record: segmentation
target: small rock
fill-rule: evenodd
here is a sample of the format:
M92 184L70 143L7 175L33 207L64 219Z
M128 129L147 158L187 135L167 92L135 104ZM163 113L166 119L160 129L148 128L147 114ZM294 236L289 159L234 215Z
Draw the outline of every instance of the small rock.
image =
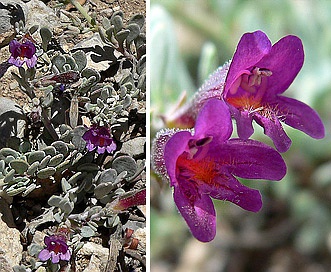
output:
M104 17L111 18L111 16L112 16L114 12L113 9L109 8L105 9L103 9L100 13L100 15Z
M147 216L146 209L146 205L142 205L138 206L138 207L142 213L143 213L146 218Z
M49 7L45 5L46 4L41 1L37 0L30 0L26 5L28 9L28 13L26 23L27 28L31 27L35 25L39 25L41 29L41 27L47 27L52 30L55 26L59 26L60 22L59 18L55 15L54 11Z
M1 249L0 247L0 271L5 272L12 272L12 268L5 257L5 254Z
M0 234L1 232L0 241L0 262L1 264L6 262L12 267L19 264L22 258L22 254L23 248L20 242L20 233L17 229L13 228L9 228L6 223L4 223L1 218L0 221ZM0 269L0 271L6 271L8 270L4 270Z
M19 86L18 82L16 80L15 82L11 82L9 85L10 89L13 90L18 88Z
M89 259L89 263L87 267L84 270L84 272L98 272L105 271L108 259L109 249L102 246L103 245L96 244L92 242L88 242L84 244L84 245L77 253L77 259L80 259L85 258Z

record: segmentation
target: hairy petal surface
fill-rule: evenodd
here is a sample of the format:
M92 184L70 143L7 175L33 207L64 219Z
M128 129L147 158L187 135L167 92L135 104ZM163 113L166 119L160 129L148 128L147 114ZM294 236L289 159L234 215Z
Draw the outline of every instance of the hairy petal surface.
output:
M290 98L281 96L277 96L277 102L278 108L280 112L284 117L284 122L290 126L301 131L314 138L319 139L323 138L325 135L325 130L322 121L317 112L304 103L301 102L295 99Z
M266 144L253 140L248 140L232 139L221 145L216 146L211 146L210 152L215 158L219 157L225 164L229 173L242 178L253 179L280 180L286 175L286 165L280 154L275 150Z
M246 210L254 212L258 212L262 207L262 200L260 192L257 190L249 188L243 185L234 177L229 175L226 179L222 178L217 182L220 184L221 188L217 190L214 189L211 193L211 197L215 198L220 200L229 201L237 205Z
M274 144L276 148L279 152L286 152L290 147L292 142L284 130L279 120L276 116L272 118L268 118L259 114L254 114L254 118L264 129L264 133L269 137L270 137Z
M192 233L195 238L202 242L208 242L214 239L216 232L216 215L213 203L208 194L204 194L193 196L191 197L196 199L192 200L189 199L181 189L177 185L174 188L174 200L181 214L185 220L189 227Z
M163 118L168 127L187 128L193 128L195 124L196 119L200 111L208 100L212 98L222 99L222 95L224 88L225 80L229 69L230 63L228 62L221 67L220 67L214 72L208 78L195 94L193 98L187 103L180 107L172 116L167 116Z

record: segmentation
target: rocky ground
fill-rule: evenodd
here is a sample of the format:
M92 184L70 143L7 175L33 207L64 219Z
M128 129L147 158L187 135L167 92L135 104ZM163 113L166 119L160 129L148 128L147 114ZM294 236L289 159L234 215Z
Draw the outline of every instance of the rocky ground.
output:
M45 266L40 266L36 269L34 263L38 261L35 257L31 256L31 244L44 247L43 239L52 228L53 221L45 218L47 210L52 208L44 200L40 200L45 192L34 194L35 198L25 198L20 195L10 197L0 190L0 233L0 271L12 271L14 266L16 271L111 271L145 271L146 238L145 205L133 207L118 215L124 226L106 233L107 238L103 237L104 233L98 228L98 235L83 239L82 247L73 254L70 264L61 265L60 270L46 270ZM70 4L66 4L53 0L49 1L31 0L22 1L18 0L0 0L0 7L0 26L0 63L6 62L10 56L8 42L15 37L14 22L23 17L26 29L35 25L48 28L52 31L54 40L63 51L63 54L72 52L73 48L82 50L97 46L103 47L97 32L87 31L88 25L85 18ZM125 137L117 138L120 149L110 160L123 156L131 158L139 166L144 165L145 151L145 120L146 116L144 99L140 99L128 108L132 122ZM89 0L80 2L92 17L100 24L104 18L110 18L115 12L122 11L124 25L136 14L145 14L146 0ZM21 90L16 80L12 77L12 72L18 73L17 67L11 66L0 79L0 97L7 97L22 107L31 103L31 99ZM87 66L92 68L101 74L100 84L112 83L114 79L109 75L110 61L106 60L94 61L91 53L87 53L88 57ZM121 189L129 191L143 188L145 181L145 170L135 174L135 180L128 185L123 183ZM8 5L22 8L15 15L8 20ZM52 73L48 70L44 72L38 68L36 78L39 79ZM2 115L7 110L2 102L0 113L0 124ZM15 105L11 106L10 102L8 108L22 113ZM41 37L35 34L33 38L41 45ZM37 96L43 96L43 92L36 90ZM54 191L55 194L61 194L61 191ZM130 245L134 240L137 245ZM116 76L120 76L118 69ZM0 189L4 183L0 182ZM105 163L99 167L104 167Z
M57 34L58 39L63 42L63 46L69 50L77 43L84 40L89 37L92 33L82 34L69 30L67 24L59 19L61 11L69 12L72 14L82 17L77 10L73 9L71 4L66 5L58 8L59 2L57 1L43 1L37 0L35 1L24 1L29 5L36 7L37 13L33 14L33 11L30 10L30 18L27 24L31 26L35 24L45 25L51 27ZM112 15L112 13L119 10L123 11L125 20L129 19L136 14L145 14L146 8L146 0L90 0L88 1L84 0L84 7L96 14L98 20L101 21L103 17ZM18 85L16 81L14 81L9 72L1 79L0 97L8 97L18 102L21 106L28 101L26 96L18 89ZM8 40L3 37L13 37L14 33L14 28L11 24L9 31L1 32L1 26L0 29L0 63L7 60L10 55L7 44L8 44ZM1 2L5 3L7 0L1 1ZM42 13L41 19L38 17ZM15 70L15 67L10 68Z

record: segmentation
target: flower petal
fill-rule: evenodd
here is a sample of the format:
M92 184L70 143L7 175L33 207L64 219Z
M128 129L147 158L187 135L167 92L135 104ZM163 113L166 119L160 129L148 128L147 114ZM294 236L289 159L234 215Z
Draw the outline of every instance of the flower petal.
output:
M229 105L229 107L233 116L236 121L237 129L238 136L242 139L248 139L254 132L254 130L252 124L252 116L248 113L250 112L246 111L239 110L233 106L231 105Z
M321 119L316 111L311 108L307 105L297 100L288 97L278 96L277 99L277 109L283 114L284 118L284 122L288 125L294 128L302 131L312 137L318 139L322 139L325 135L325 129Z
M28 59L28 57L25 61L28 67L31 68L35 66L37 62L37 57L38 56L34 55L30 58L32 59Z
M269 137L270 137L274 144L276 148L279 152L286 152L290 147L292 142L290 138L288 137L281 124L277 116L274 116L271 121L271 119L263 116L259 114L254 114L254 118L264 129L264 133Z
M9 44L9 50L11 54L13 57L13 58L17 59L15 58L19 57L19 49L21 45L21 43L20 43L16 40L12 40Z
M58 263L59 263L60 259L60 254L56 254L53 252L51 252L51 259L52 263L55 263L53 264Z
M253 179L280 180L286 175L286 165L280 154L275 150L269 146L258 141L250 140L231 139L222 145L216 146L211 146L210 153L215 159L220 158L223 160L218 164L227 166L228 173L242 178Z
M50 236L45 236L44 239L44 244L45 242L46 246L50 246L53 239L52 238L54 237Z
M241 207L246 210L254 212L258 212L262 207L262 201L260 192L258 190L252 189L241 184L237 179L232 176L227 176L227 178L225 181L224 177L217 182L221 185L217 190L216 186L211 193L211 197L221 200L229 201Z
M106 148L107 152L110 153L116 150L116 146L115 142L113 142L108 146Z
M188 141L193 138L190 132L188 131L182 131L175 133L168 141L165 146L164 155L164 159L167 170L170 180L170 186L173 186L177 184L176 175L176 165L177 159L186 149L188 145Z
M105 153L106 147L104 146L98 146L97 148L97 152L98 154L102 154Z
M193 203L182 193L178 186L174 186L174 199L177 206L181 214L185 220L189 227L192 233L195 238L202 242L208 242L214 239L216 232L216 215L213 203L209 196L210 195L203 194L199 195Z
M27 40L21 44L21 48L24 48L24 56L30 59L33 57L36 52L36 49L34 43L30 42L32 41Z
M225 141L231 136L232 132L232 124L229 109L225 102L218 99L213 98L208 100L205 105L201 110L196 120L194 138L199 139L203 138L207 136L213 136L214 141Z
M15 58L12 56L8 59L8 63L15 65L16 67L20 67L24 64L24 60L22 60L19 58Z
M51 256L51 254L49 250L45 249L43 249L43 251L42 249L38 255L38 257L41 261L45 261L48 260Z
M68 249L65 254L61 253L63 254L60 254L60 259L62 260L69 261L71 257L71 253L69 249Z
M266 98L270 98L276 94L280 94L284 92L291 84L298 73L302 67L304 60L304 52L302 43L300 39L296 36L288 35L280 40L272 46L270 53L263 58L260 62L256 64L257 67L264 68L269 70L273 73L268 79L267 91L265 95Z
M235 53L234 54L227 77L226 82L224 94L225 96L231 87L237 79L245 70L249 70L255 66L264 56L268 54L271 49L271 43L266 34L261 31L257 31L252 33L247 33L243 35L239 42Z
M90 152L94 150L96 147L93 143L89 142L86 143L86 148L87 148L89 152L90 150Z
M95 124L94 124L83 134L82 138L86 143L86 148L90 151L95 150L93 149L97 148L97 154L101 154L105 153L106 149L109 152L116 150L116 144L111 136L109 128Z

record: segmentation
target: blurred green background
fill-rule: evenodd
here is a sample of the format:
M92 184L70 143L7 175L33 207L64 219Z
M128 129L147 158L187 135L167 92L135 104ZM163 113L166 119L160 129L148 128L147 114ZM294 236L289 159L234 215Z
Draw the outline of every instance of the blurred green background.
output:
M188 228L176 209L168 184L151 172L151 272L174 271L232 271L270 271L274 272L293 271L316 272L331 271L331 96L331 1L305 0L290 1L280 0L269 1L215 0L151 0L150 24L151 82L151 137L164 126L159 116L169 114L184 91L190 96L195 92L212 71L231 58L243 33L260 29L265 32L273 43L288 34L294 34L302 39L305 51L305 62L301 71L285 95L301 100L317 110L323 120L326 130L326 137L322 140L315 140L301 132L284 126L293 143L289 151L282 155L288 166L287 176L280 182L254 181L242 181L248 185L261 191L264 205L258 214L247 212L229 202L215 201L218 221L217 235L214 241L206 244L196 241L189 232ZM273 145L258 126L253 138Z

